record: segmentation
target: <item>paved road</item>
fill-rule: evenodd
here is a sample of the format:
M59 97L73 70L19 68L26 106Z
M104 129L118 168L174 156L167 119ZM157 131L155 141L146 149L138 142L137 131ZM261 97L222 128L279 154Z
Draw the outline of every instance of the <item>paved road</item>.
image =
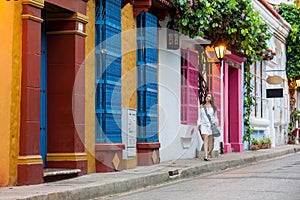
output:
M202 176L187 180L177 182L166 185L162 185L155 187L151 187L141 190L116 196L98 198L97 200L120 200L165 200L169 199L176 200L203 200L207 199L212 200L222 199L233 200L248 199L255 200L259 199L270 200L300 200L300 152L283 158L246 167L227 171L221 173Z

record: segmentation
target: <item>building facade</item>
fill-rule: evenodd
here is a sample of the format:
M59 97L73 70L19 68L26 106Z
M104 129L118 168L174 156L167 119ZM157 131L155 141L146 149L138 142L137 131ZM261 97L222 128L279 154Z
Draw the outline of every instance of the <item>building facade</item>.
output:
M139 1L115 0L108 1L102 0L19 0L19 1L0 1L0 32L6 39L0 46L0 55L2 66L0 96L0 120L1 133L0 150L0 186L35 184L58 179L83 175L88 173L113 172L138 166L153 165L160 162L186 158L194 158L203 145L196 126L199 104L203 99L206 91L212 91L218 111L219 127L222 133L214 142L215 150L223 153L244 151L243 137L243 67L244 58L233 54L229 50L221 64L215 57L213 50L209 47L210 41L202 38L189 38L183 35L178 38L178 47L173 49L168 48L169 34L171 20L168 14L172 6L171 1L161 0L143 0ZM271 15L269 10L257 2L257 9L264 9L261 15L266 17L266 21L272 25L271 31L274 36L269 45L276 48L276 58L271 62L263 62L254 66L255 73L260 73L257 66L265 66L264 70L280 69L284 69L284 43L288 27L283 21ZM266 120L276 112L272 108L283 104L282 100L267 100L262 97L253 120L255 130L260 131L261 126L278 141L280 134L276 131L285 126L286 111L276 119ZM262 91L268 86L262 77L256 89ZM255 118L259 121L267 121L263 125L255 125ZM260 72L270 76L274 73L261 70ZM257 118L256 113L266 113ZM265 104L269 110L264 111ZM283 28L277 30L278 25ZM285 96L283 101L289 97Z
M44 182L45 168L65 168L78 169L77 173L81 175L87 173L87 157L85 152L83 136L84 132L84 117L85 103L84 73L78 73L84 69L85 47L85 26L87 22L86 11L86 1L78 0L70 2L64 1L25 0L23 1L9 1L1 2L1 9L8 8L2 12L5 17L1 19L1 23L14 22L4 31L9 39L7 48L3 46L0 50L12 56L3 58L7 68L14 69L3 75L8 78L4 79L10 86L6 92L13 95L2 101L7 103L8 111L3 113L3 118L10 119L2 125L9 128L3 132L5 139L4 162L5 170L1 171L1 185L13 185L34 184ZM77 87L73 90L75 80L81 81L82 87Z
M272 56L260 62L255 62L251 68L251 72L255 75L252 84L254 88L254 94L256 97L256 104L253 114L252 112L251 124L254 128L253 138L270 137L272 141L272 146L281 145L287 143L287 132L290 110L289 105L288 82L286 74L286 39L291 28L289 24L265 1L253 1L254 7L260 14L262 18L269 26L269 32L271 36L269 43L270 50L272 51ZM270 96L269 93L277 90L281 90L282 94L278 96ZM277 78L280 81L276 81Z

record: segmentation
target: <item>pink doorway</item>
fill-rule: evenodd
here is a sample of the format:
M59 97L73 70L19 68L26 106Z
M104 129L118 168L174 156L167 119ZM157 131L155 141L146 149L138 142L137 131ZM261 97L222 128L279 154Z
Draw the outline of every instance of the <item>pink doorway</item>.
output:
M243 152L242 133L242 89L242 63L244 59L238 56L230 54L226 57L223 70L224 74L224 153L233 152Z

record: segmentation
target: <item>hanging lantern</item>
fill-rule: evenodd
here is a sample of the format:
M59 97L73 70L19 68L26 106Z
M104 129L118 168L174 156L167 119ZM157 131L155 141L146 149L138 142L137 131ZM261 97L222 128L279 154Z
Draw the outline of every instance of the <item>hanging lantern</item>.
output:
M222 60L224 59L226 52L226 46L224 45L218 45L220 46L215 46L214 48L216 56L219 60L220 62L220 67L222 67Z

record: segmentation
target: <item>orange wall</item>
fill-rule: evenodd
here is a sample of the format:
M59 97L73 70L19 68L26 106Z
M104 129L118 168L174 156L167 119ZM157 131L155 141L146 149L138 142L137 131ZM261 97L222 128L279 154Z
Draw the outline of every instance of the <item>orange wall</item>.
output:
M85 152L87 153L88 161L88 173L92 173L96 171L95 156L95 98L95 72L94 68L95 60L95 50L94 46L95 36L94 32L95 30L95 1L88 1L87 6L87 17L89 18L89 22L86 25L86 33L87 33L85 50L86 54L85 65L85 100L86 98L85 105Z
M13 185L16 183L17 173L17 164L19 137L20 121L19 117L20 113L20 90L21 58L21 7L22 9L21 2L17 1L0 1L0 34L2 39L0 45L0 89L0 144L0 186Z
M122 10L122 108L129 108L136 109L136 20L133 14L133 8L131 4L127 4Z

